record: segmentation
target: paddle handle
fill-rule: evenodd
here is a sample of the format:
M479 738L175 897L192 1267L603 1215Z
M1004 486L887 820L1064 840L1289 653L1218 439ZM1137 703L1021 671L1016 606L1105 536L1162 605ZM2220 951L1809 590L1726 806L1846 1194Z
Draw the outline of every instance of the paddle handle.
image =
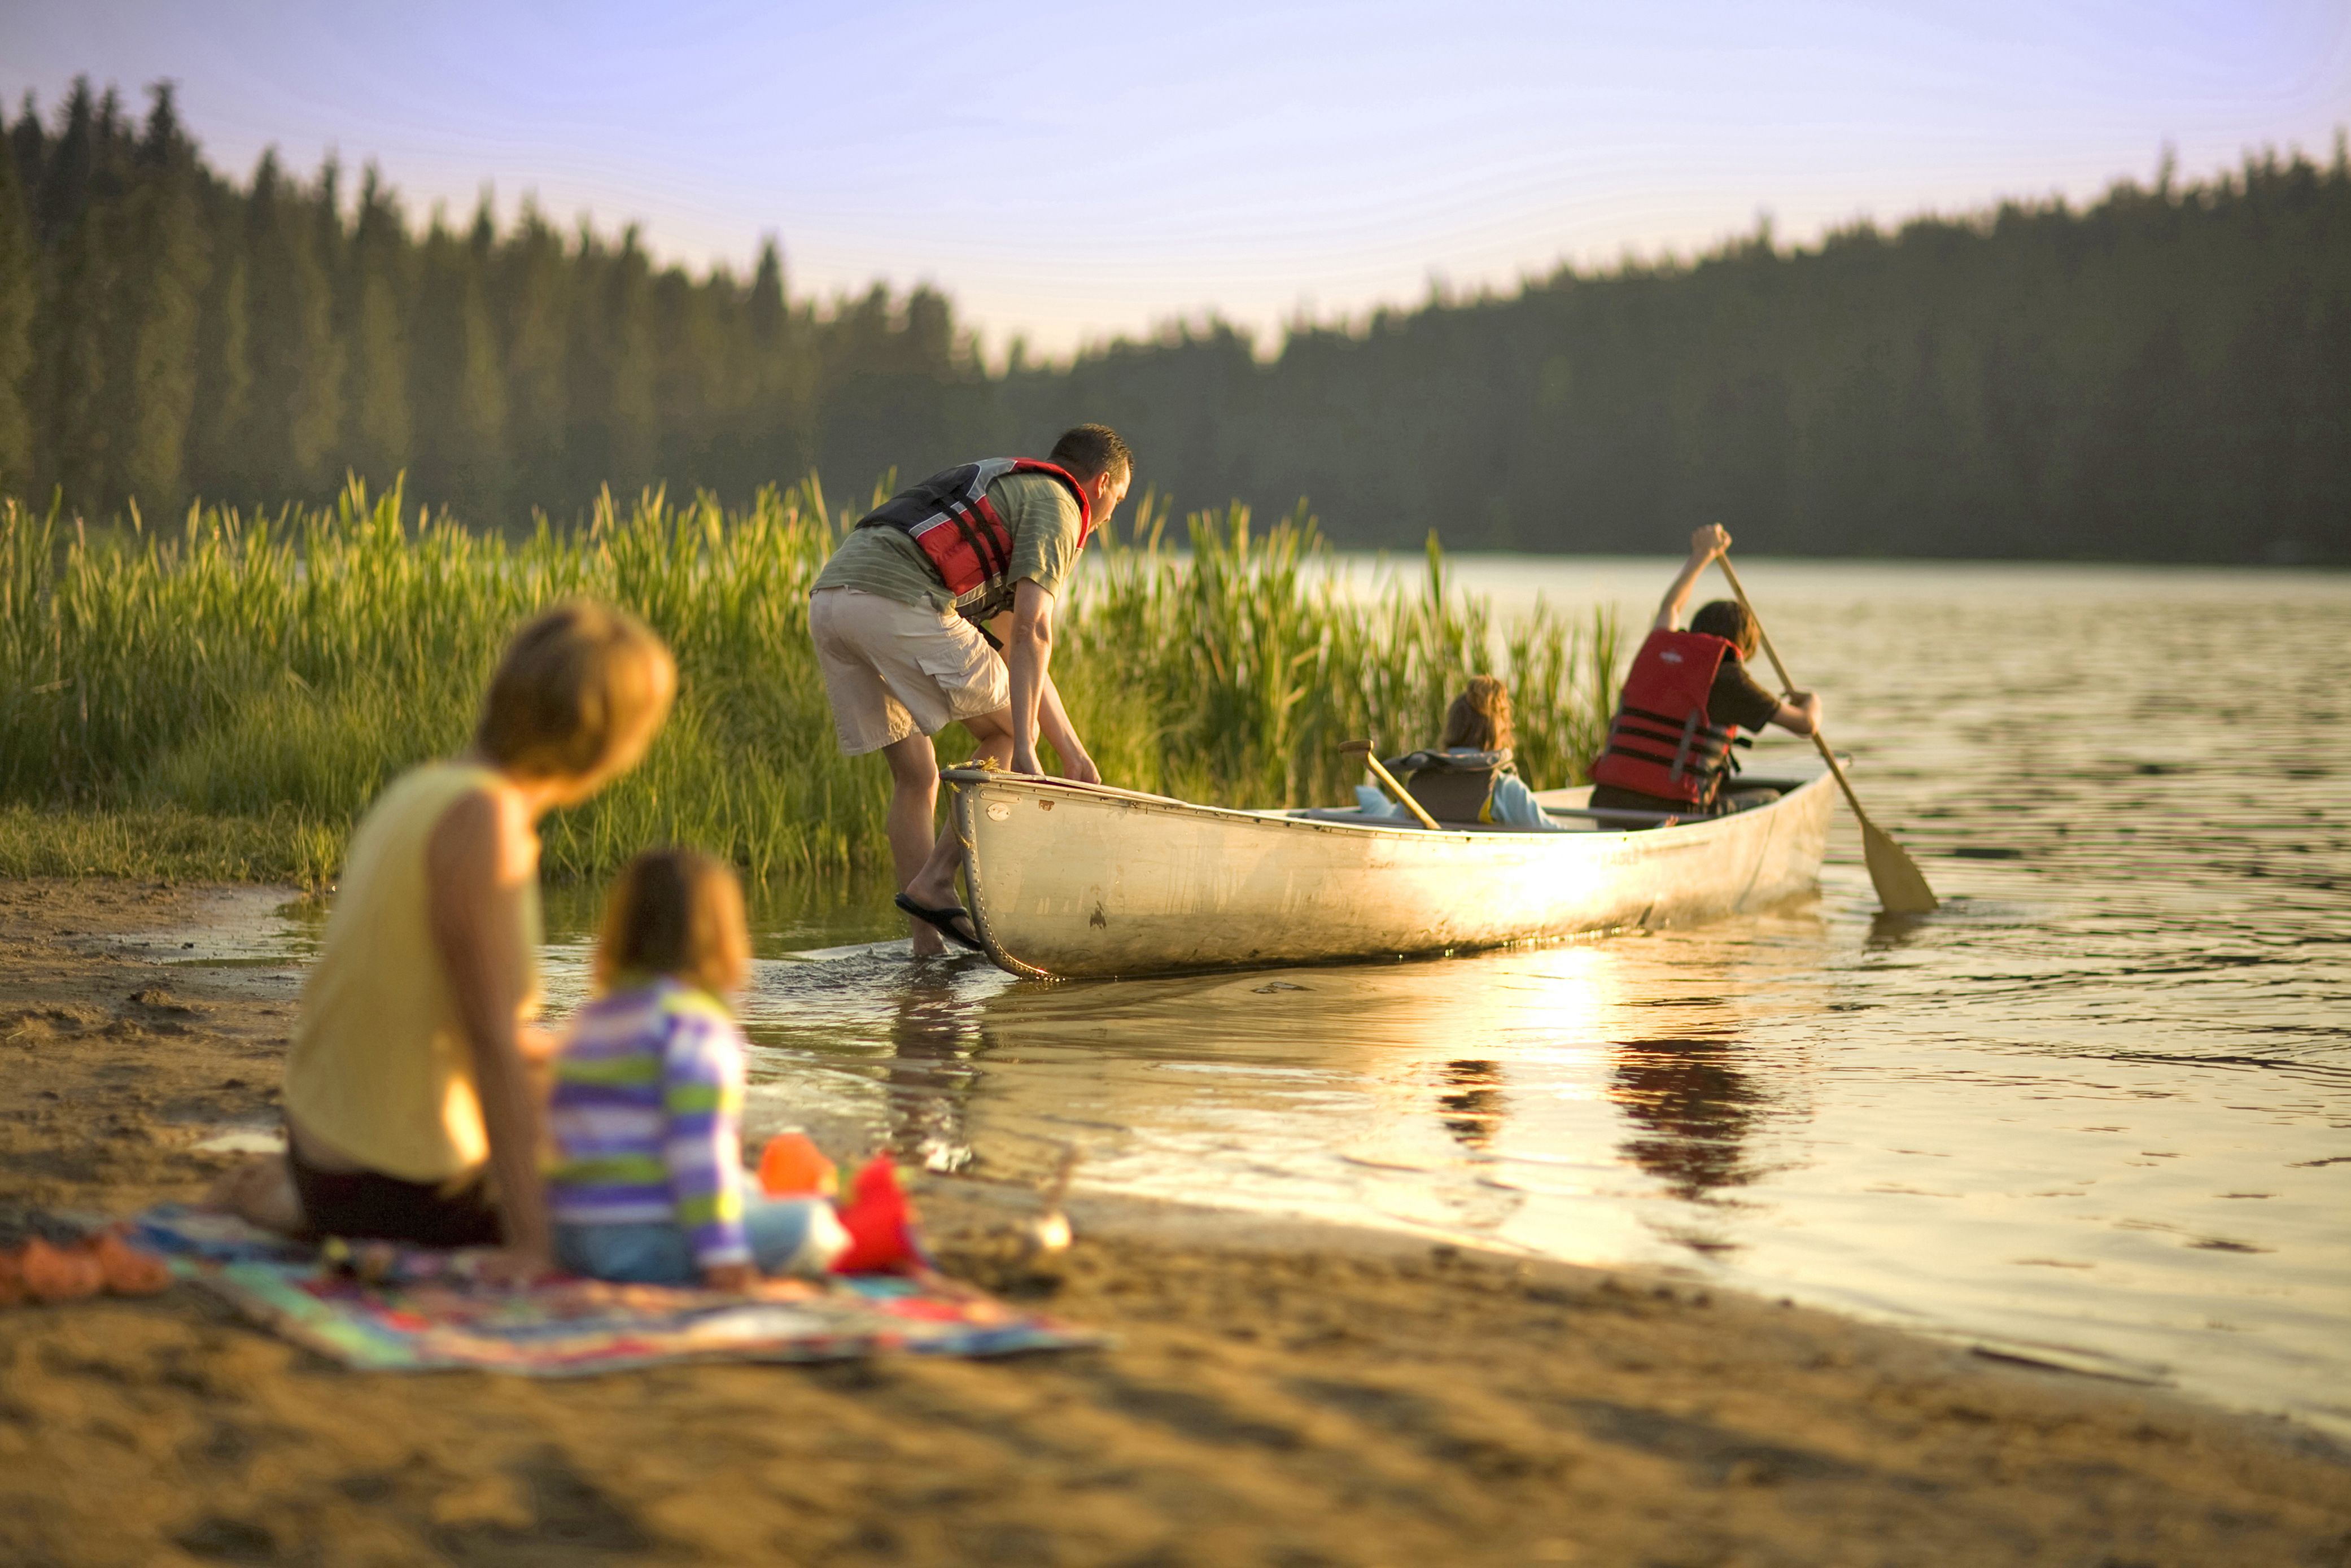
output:
M1726 551L1717 557L1717 563L1757 630L1760 641L1785 692L1792 693L1797 688L1749 599ZM1875 830L1844 770L1820 729L1816 725L1812 737L1819 752L1843 792L1857 820Z
M1369 740L1343 742L1339 748L1343 755L1360 752L1371 769L1405 807L1425 826L1435 831L1443 831L1438 823L1421 805L1388 771L1377 758Z

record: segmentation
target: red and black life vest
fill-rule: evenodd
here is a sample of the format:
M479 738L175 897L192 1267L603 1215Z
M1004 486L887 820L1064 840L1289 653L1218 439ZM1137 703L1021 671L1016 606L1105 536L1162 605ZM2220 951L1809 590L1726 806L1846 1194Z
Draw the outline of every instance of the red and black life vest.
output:
M991 590L975 608L993 614L1006 606L994 601L1008 596L1012 538L1010 529L987 497L987 487L994 480L1014 473L1041 473L1061 481L1076 497L1081 515L1080 548L1092 530L1091 505L1084 486L1066 470L1050 463L1026 458L993 458L953 467L898 493L857 523L859 528L892 527L912 537L952 594L958 598L983 586Z
M1730 749L1739 734L1736 727L1709 724L1707 712L1716 677L1725 657L1737 658L1736 646L1728 640L1700 632L1652 630L1633 662L1604 751L1590 768L1593 782L1696 805L1711 805L1724 776L1735 767Z

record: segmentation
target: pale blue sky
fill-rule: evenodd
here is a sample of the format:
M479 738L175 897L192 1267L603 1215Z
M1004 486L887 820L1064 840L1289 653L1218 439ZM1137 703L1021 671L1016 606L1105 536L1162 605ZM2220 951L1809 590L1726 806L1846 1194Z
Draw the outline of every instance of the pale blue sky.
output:
M2117 174L2147 178L2165 142L2199 176L2265 144L2328 155L2336 126L2351 122L2351 4L2339 0L2007 0L1998 3L1391 4L874 0L860 5L415 3L388 5L119 0L0 0L0 92L54 105L77 72L138 92L159 76L178 80L188 121L216 163L244 173L267 144L305 172L331 146L352 166L375 159L418 214L442 200L461 216L487 182L506 212L528 191L560 219L638 220L661 257L746 266L763 233L782 237L797 290L857 290L875 277L942 286L998 349L1016 331L1050 352L1213 308L1266 333L1302 309L1323 317L1423 298L1433 277L1466 291L1576 263L1703 246L1770 214L1785 240L1855 217L1964 210L2002 195L2093 195Z

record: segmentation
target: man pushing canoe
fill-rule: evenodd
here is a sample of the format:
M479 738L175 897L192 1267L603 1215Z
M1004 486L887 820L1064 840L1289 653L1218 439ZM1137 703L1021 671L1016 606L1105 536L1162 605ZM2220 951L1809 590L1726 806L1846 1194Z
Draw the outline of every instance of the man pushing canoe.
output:
M944 939L977 949L976 934L955 893L961 848L952 826L932 837L939 771L931 736L950 723L963 723L985 757L1017 772L1039 774L1038 738L1051 742L1066 778L1098 783L1099 778L1050 676L1054 603L1092 531L1105 525L1130 487L1131 452L1108 426L1088 423L1064 433L1046 461L997 457L948 469L895 495L860 523L828 561L810 590L810 627L845 755L882 751L892 768L893 792L887 822L901 909L909 914L916 955L941 953Z

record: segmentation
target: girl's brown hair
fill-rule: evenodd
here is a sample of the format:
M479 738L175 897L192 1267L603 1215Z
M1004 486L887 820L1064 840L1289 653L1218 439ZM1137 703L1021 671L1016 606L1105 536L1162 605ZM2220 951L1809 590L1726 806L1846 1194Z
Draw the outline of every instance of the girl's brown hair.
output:
M1483 674L1471 677L1465 691L1448 705L1439 745L1444 748L1463 747L1485 751L1510 750L1515 743L1511 700L1507 687L1498 678Z
M674 667L668 650L656 634L626 611L589 600L571 600L540 613L517 630L501 657L484 700L474 744L483 756L503 770L531 777L585 777L601 771L648 721L659 724L675 691Z
M625 975L666 976L716 994L736 989L748 977L750 949L741 889L732 868L689 848L666 848L642 852L626 864L608 894L593 965L599 988L609 988Z

